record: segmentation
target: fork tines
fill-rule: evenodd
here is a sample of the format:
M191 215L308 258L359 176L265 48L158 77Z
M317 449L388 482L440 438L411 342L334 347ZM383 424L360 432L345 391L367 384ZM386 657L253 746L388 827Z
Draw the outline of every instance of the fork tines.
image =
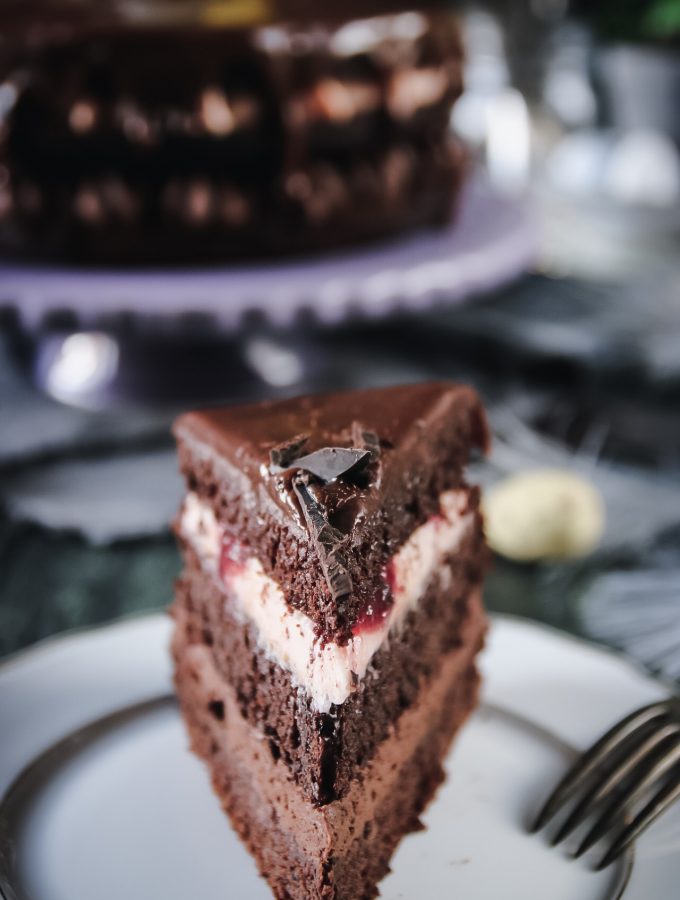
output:
M533 832L540 830L571 802L575 801L572 809L551 840L552 845L559 844L587 819L597 814L594 822L576 850L574 857L580 857L598 841L609 834L612 842L596 868L601 869L613 862L638 836L680 796L680 700L673 698L648 705L632 713L616 725L581 756L555 789L539 813L532 827ZM631 819L631 806L651 794L646 803Z

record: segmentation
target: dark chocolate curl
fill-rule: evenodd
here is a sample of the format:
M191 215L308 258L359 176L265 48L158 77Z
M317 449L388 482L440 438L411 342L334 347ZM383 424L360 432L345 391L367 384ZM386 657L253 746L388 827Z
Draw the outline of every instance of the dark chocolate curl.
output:
M309 533L315 546L327 584L334 600L338 601L351 593L352 584L346 557L343 551L345 536L328 522L322 507L313 496L309 488L307 478L303 475L296 475L292 480L292 486L301 507Z

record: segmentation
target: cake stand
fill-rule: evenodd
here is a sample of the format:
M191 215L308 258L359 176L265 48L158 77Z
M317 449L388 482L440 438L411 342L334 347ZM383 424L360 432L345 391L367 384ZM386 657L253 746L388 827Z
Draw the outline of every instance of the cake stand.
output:
M525 200L501 195L479 171L466 184L455 220L448 227L323 257L214 268L163 270L84 269L0 262L0 305L14 310L20 326L36 340L33 371L40 386L62 401L88 405L107 404L119 392L119 384L139 385L145 374L134 377L135 355L128 352L131 340L154 341L161 335L176 346L190 336L195 340L227 340L274 333L285 355L289 334L295 341L295 325L302 322L319 327L338 325L355 317L376 318L400 311L423 311L437 304L455 304L497 288L521 275L538 257L538 229ZM162 354L155 345L155 373L163 368ZM288 384L296 382L299 367L290 364ZM248 356L237 377L247 380ZM184 365L189 366L197 354L185 354ZM199 397L204 394L198 386L194 393ZM148 347L141 354L148 359Z

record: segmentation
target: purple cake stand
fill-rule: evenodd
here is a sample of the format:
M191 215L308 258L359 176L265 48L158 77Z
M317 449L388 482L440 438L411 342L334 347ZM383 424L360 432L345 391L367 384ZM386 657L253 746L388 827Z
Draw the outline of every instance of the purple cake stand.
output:
M456 219L449 227L363 249L318 258L207 269L157 270L93 270L0 263L0 304L16 309L22 326L33 332L57 313L67 313L80 330L109 326L120 317L141 327L181 328L186 316L209 316L211 329L232 334L252 314L272 327L284 327L309 313L321 324L334 325L357 313L375 318L397 310L425 309L435 303L453 304L493 289L519 276L538 256L538 238L534 220L524 201L497 194L480 173L467 184Z

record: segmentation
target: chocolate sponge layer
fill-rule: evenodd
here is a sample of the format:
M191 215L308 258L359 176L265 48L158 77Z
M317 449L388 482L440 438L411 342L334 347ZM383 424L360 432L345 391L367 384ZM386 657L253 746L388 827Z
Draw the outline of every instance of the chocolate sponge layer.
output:
M441 765L454 734L476 703L479 679L473 660L486 626L478 602L473 604L462 626L461 645L444 653L431 677L422 682L415 702L393 723L374 756L357 770L343 797L321 807L310 802L280 755L273 751L266 737L243 716L237 691L221 676L209 647L198 640L185 611L178 607L173 651L176 662L176 686L194 750L208 763L214 788L234 826L279 900L364 900L378 896L377 883L388 871L389 860L402 836L419 827L418 817L445 776Z
M245 719L263 734L272 757L282 761L308 800L322 805L346 794L357 769L370 760L398 717L416 702L423 683L436 671L442 655L461 645L464 639L463 624L479 603L477 595L481 578L480 531L472 530L457 553L447 560L441 572L431 582L416 609L409 614L401 629L377 652L364 679L344 703L323 714L314 710L307 694L292 683L290 674L259 650L256 630L240 617L233 600L213 575L202 570L192 552L187 552L188 565L177 584L175 608L180 611L192 641L208 648L219 675L233 688L238 706Z

